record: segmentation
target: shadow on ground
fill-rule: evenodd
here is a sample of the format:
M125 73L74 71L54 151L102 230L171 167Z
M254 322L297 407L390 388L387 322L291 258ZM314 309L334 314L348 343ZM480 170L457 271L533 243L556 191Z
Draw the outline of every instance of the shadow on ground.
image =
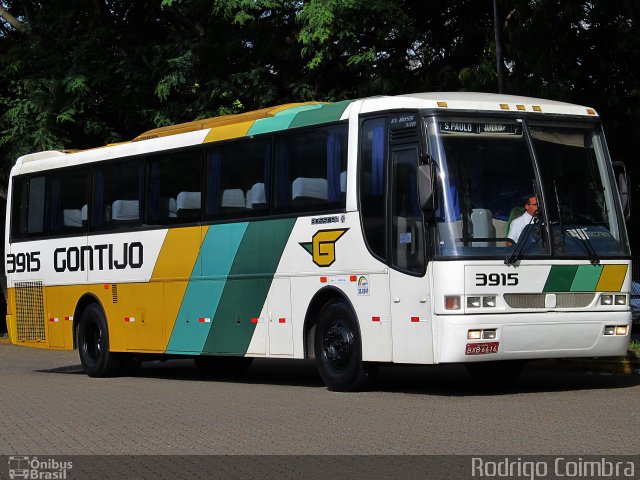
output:
M368 390L372 392L389 392L446 396L470 396L505 395L582 390L627 388L640 385L640 375L616 374L606 372L570 371L543 366L537 362L531 362L516 381L508 386L485 386L472 379L462 365L418 366L382 366L375 380ZM141 379L156 379L178 381L224 382L228 383L320 388L325 388L312 361L298 360L257 359L246 372L239 374L217 374L197 369L191 359L145 362L135 375ZM84 375L81 364L42 370L40 372L53 374Z

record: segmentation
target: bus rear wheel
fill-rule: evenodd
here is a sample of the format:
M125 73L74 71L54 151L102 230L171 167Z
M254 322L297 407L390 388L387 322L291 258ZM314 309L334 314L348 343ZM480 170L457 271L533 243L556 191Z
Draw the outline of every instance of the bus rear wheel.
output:
M314 343L316 366L323 381L330 391L356 391L364 388L371 379L375 366L362 363L361 341L355 315L346 303L342 301L332 301L325 306L320 313L316 327Z
M87 375L91 377L106 377L114 375L117 371L119 367L119 363L114 355L109 350L109 338L107 322L103 312L99 305L93 303L86 307L81 317L77 330L77 342L81 363Z

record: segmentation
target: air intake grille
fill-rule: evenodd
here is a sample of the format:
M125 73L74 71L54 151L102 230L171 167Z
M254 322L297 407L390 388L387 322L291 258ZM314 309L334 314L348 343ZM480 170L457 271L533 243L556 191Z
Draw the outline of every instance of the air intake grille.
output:
M586 307L591 304L591 303L595 297L595 293L557 293L556 296L556 308L582 308Z
M18 341L45 341L45 325L43 295L43 289L42 282L38 281L30 282L15 282L16 306L16 320Z
M524 294L505 294L504 297L505 302L512 308L523 309L541 309L545 308L545 294Z
M111 285L112 295L112 303L114 304L118 303L118 291L116 283Z
M509 307L517 309L545 309L545 303L546 293L533 293L529 294L524 293L520 294L505 294L504 299ZM595 293L556 293L556 308L584 308L590 305L595 297Z

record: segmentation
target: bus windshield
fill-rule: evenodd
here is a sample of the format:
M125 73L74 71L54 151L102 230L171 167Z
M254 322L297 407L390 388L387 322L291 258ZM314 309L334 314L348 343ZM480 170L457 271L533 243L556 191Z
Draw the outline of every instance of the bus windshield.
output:
M598 126L533 122L529 124L523 119L441 118L429 117L427 123L430 150L438 167L439 199L436 217L438 243L435 255L448 257L473 256L508 258L516 249L518 258L543 256L588 258L595 263L602 257L629 255L629 249L626 234L617 204L617 192L610 181L605 145L601 130Z

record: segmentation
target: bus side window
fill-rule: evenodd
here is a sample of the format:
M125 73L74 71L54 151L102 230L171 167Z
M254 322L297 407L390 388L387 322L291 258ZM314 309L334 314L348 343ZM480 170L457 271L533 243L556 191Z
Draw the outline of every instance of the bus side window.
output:
M81 169L76 169L57 171L51 174L50 213L50 234L81 233L86 229L86 218L83 224L83 206L86 214L86 206L88 202L89 168L83 168Z
M392 200L392 264L399 269L420 274L424 273L425 263L424 234L422 212L420 208L417 190L417 176L418 152L416 146L397 148L392 154L393 171Z
M264 215L268 213L268 209L271 160L271 137L259 139L245 139L208 150L206 157L206 176L207 196L205 209L207 218L216 219L243 218Z
M363 230L367 245L373 254L384 260L386 256L385 247L385 208L386 162L385 158L387 135L386 119L382 118L365 120L362 125L362 131L360 141L360 175L359 184L360 206Z
M277 137L276 142L275 183L276 187L275 204L276 210L294 212L332 210L344 208L346 195L347 125L337 125L286 133Z
M149 157L147 162L146 185L145 224L156 225L196 222L201 220L202 163L202 153L199 149L190 151L176 152Z
M42 175L28 178L15 178L13 186L13 206L11 230L11 238L16 239L40 236L45 233L45 209L46 177Z
M127 159L127 161L121 161L97 166L93 169L91 209L90 214L90 228L97 231L120 228L124 226L134 226L140 224L140 209L142 190L142 176L143 164L142 160L135 160Z

